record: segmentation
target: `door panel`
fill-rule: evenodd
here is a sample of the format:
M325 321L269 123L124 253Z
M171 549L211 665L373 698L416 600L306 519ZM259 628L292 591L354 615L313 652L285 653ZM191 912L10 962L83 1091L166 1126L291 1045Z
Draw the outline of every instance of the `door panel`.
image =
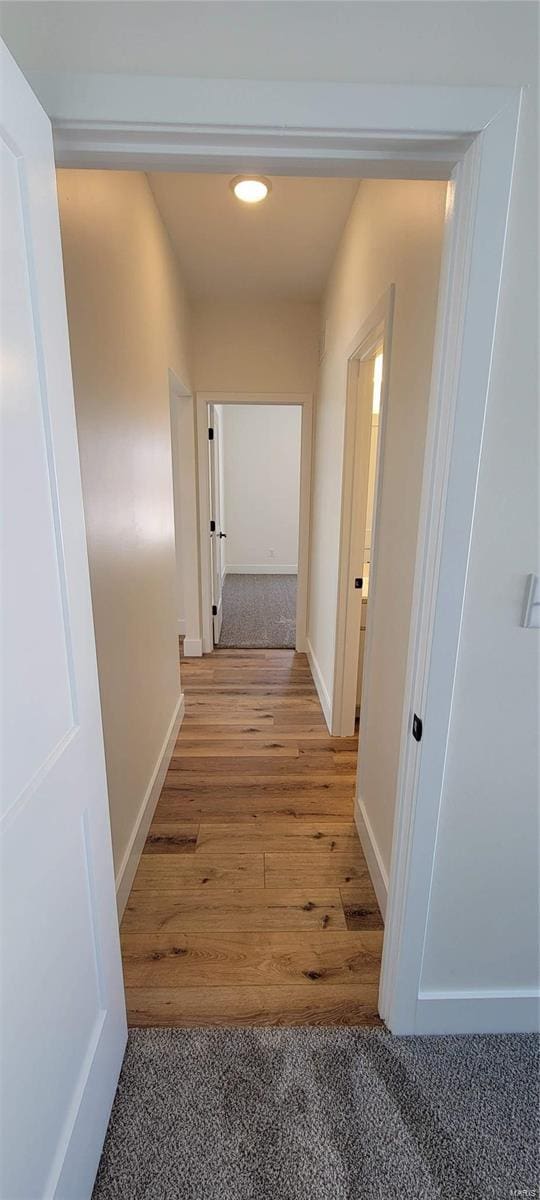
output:
M50 123L5 47L1 43L2 107L0 128L1 174L1 265L0 324L2 353L1 522L3 704L2 709L2 807L0 812L2 979L2 1039L1 1101L3 1135L0 1194L12 1200L54 1196L77 1200L90 1195L125 1045L126 1028L94 640L69 353Z

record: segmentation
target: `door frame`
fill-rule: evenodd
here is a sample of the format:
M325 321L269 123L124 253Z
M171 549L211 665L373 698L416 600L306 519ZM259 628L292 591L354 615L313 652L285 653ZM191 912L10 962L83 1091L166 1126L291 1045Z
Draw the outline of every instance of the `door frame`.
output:
M522 93L519 87L488 87L227 80L79 74L68 78L36 73L36 86L52 119L59 166L150 170L207 171L277 174L451 180L439 296L409 640L391 865L379 1002L380 1013L394 1033L461 1032L482 1028L464 993L437 996L422 992L421 981L436 840L445 780L445 768L485 416L488 397ZM411 737L411 718L414 711L422 715L425 733L420 744ZM524 1015L516 1010L516 1029L523 1028ZM532 999L529 1017L536 1020L536 1002Z
M296 650L304 653L306 649L308 618L309 548L312 460L313 398L311 393L251 392L197 392L196 398L199 522L199 548L201 571L201 593L203 653L210 653L214 649L211 606L211 561L209 535L210 519L208 445L208 405L259 404L282 406L296 406L301 408L300 491L299 518L297 600L296 611Z
M176 573L178 573L178 547L181 546L181 569L184 576L185 625L181 628L178 624L178 633L184 635L183 652L184 657L199 657L203 654L200 624L199 549L199 530L197 506L194 401L193 390L188 381L183 379L170 367L168 371L169 385L171 436L171 452L174 508Z
M212 441L207 440L207 450L209 462L209 511L214 524L214 534L210 533L209 547L210 553L210 570L212 613L212 631L214 647L218 644L221 631L223 615L223 557L222 538L224 515L221 506L222 482L222 464L221 457L222 439L221 414L216 405L208 404L208 419L214 431Z
M347 366L345 427L343 455L338 590L335 648L334 683L332 702L332 735L348 736L354 733L355 715L355 698L351 708L350 694L356 693L361 615L351 605L351 582L359 567L354 557L353 536L354 514L353 508L356 489L356 434L359 404L357 390L359 364L366 359L374 345L383 342L384 349L376 475L372 526L371 555L369 578L369 601L373 609L377 577L377 537L383 478L388 407L390 402L389 383L395 288L391 285L352 339L346 352ZM361 713L360 722L365 728L365 717L369 696L367 665L370 657L371 641L368 610L364 657Z

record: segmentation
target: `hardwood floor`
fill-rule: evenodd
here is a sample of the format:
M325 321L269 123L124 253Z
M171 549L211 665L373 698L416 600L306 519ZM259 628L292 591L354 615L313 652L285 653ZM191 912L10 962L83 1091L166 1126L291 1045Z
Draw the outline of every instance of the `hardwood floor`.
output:
M378 1024L377 996L383 933L382 921L352 817L357 738L332 739L328 734L305 655L283 650L221 650L202 659L181 659L186 714L124 915L121 937L129 1021L131 1025Z

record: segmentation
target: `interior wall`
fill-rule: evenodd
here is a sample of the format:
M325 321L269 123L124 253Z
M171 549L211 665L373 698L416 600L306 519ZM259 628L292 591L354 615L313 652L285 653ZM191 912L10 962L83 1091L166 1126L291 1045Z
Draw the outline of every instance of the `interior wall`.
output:
M221 408L223 431L222 468L226 519L225 565L228 573L298 573L299 490L300 482L301 407L295 406L226 404Z
M71 349L106 758L115 870L122 872L139 815L180 699L175 592L175 560L168 367L173 369L186 381L189 377L189 311L175 258L144 174L134 172L61 170L57 173Z
M316 384L318 357L319 305L287 300L263 302L254 298L250 300L199 301L193 305L193 370L197 391L265 392L314 392Z
M446 185L438 182L364 181L360 186L340 244L324 298L322 320L326 322L326 352L322 363L316 411L313 493L309 619L309 647L329 698L333 695L341 505L341 483L348 355L352 354L354 337L391 284L395 284L395 306L390 368L390 384L384 460L384 478L378 538L377 592L369 600L369 617L373 638L368 680L369 708L362 754L362 797L382 863L389 868L402 711L423 457L444 220Z

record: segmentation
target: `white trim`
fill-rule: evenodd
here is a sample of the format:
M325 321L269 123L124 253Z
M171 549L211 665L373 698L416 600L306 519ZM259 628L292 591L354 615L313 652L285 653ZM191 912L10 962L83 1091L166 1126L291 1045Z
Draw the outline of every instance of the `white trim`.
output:
M329 731L331 730L331 699L326 687L322 673L318 662L315 656L309 637L306 637L306 652L311 672L315 685L321 706Z
M190 638L186 637L183 644L183 657L201 657L203 654L203 650L202 639Z
M137 816L133 830L116 876L116 891L118 916L121 921L149 828L163 785L185 710L185 698L181 693L176 704L157 760Z
M196 462L194 396L188 381L182 379L169 367L169 383L172 473L175 533L175 578L180 574L183 581L183 595L182 606L184 614L178 621L178 633L184 635L188 641L201 641L200 616L201 603L200 594L199 546L197 510Z
M439 817L443 799L446 759L484 423L488 393L521 97L517 92L473 145L457 169L442 269L424 467L405 692L389 886L389 896L379 999L379 1011L394 1033L415 1033ZM411 739L411 722L414 711L423 717L424 733L421 744Z
M361 604L357 604L353 589L354 577L358 570L358 559L354 545L358 531L354 511L358 489L358 466L356 462L357 422L363 415L358 409L365 403L358 398L358 364L363 361L373 347L382 341L384 346L376 477L371 535L371 558L369 584L369 604L363 664L362 701L360 713L360 727L366 730L369 695L369 663L371 658L373 622L368 615L375 610L378 555L377 531L382 497L387 426L390 399L389 386L395 289L393 283L382 296L351 341L346 351L347 369L345 421L343 456L338 586L332 709L332 730L335 736L351 736L355 727L361 616Z
M298 574L298 563L287 563L283 564L271 562L273 563L253 564L228 564L226 568L226 574L267 574L269 575Z
M211 653L214 647L211 608L211 563L210 542L208 534L210 520L208 444L207 439L208 417L208 405L249 404L300 406L302 412L301 431L299 529L296 618L296 651L305 652L308 617L309 549L312 460L313 398L311 393L255 392L197 392L196 399L197 452L199 517L199 549L201 569L202 644L204 653ZM227 572L233 572L234 568L227 564ZM278 573L274 564L271 572Z
M512 1033L528 1032L533 1033L538 1030L540 999L540 993L533 989L504 989L496 990L475 989L435 992L421 991L418 998L415 1028L417 1034Z
M355 799L354 810L354 817L359 837L364 853L371 878L383 919L386 918L388 891L388 875L364 804L361 798L357 795Z
M30 72L28 77L52 120L58 165L186 171L209 170L224 171L253 168L272 174L354 175L387 178L447 178L477 132L483 130L508 101L513 90L501 87L451 87L318 82L197 79L165 76Z

